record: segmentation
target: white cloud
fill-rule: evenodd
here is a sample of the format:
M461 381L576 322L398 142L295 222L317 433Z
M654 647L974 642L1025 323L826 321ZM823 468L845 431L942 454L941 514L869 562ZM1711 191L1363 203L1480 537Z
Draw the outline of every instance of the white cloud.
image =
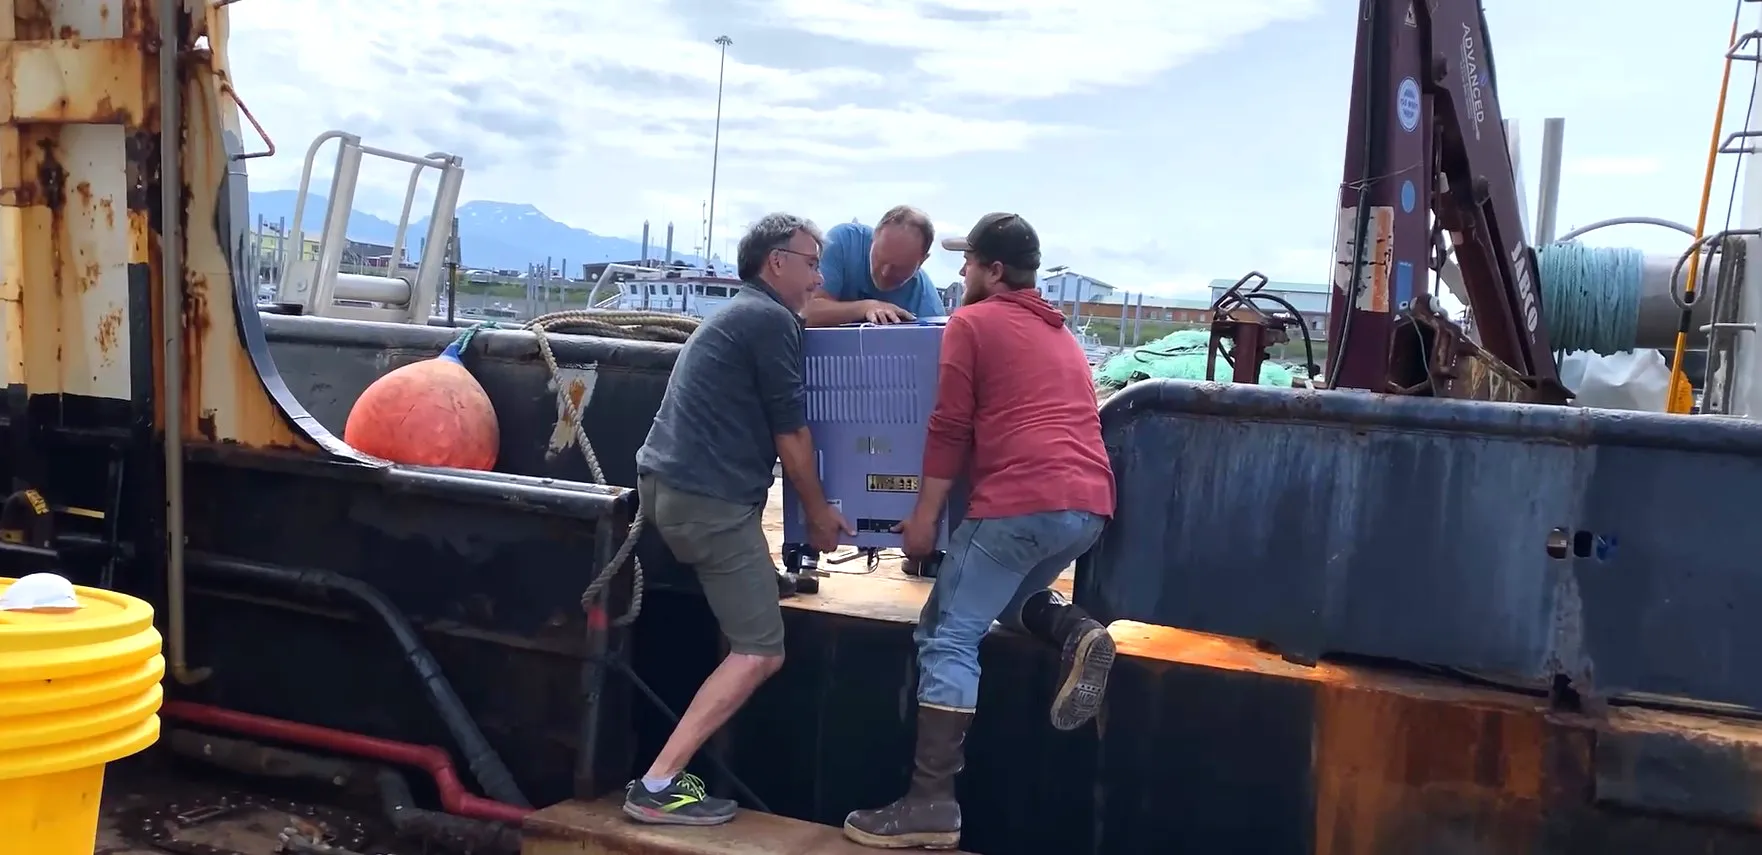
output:
M830 37L914 53L914 66L934 80L942 91L1000 99L1031 99L1138 83L1272 23L1306 17L1320 10L1320 0L1109 0L1100 3L1083 0L768 0L773 24Z
M1592 156L1569 158L1563 164L1563 171L1573 175L1591 177L1629 177L1651 175L1661 171L1663 164L1659 158L1646 156Z
M688 220L707 191L720 56L713 39L696 34L661 1L582 5L561 0L529 0L493 8L460 0L353 2L349 0L253 0L233 7L230 55L242 97L265 123L284 154L252 164L255 187L293 187L308 140L332 127L361 133L369 145L413 154L441 150L466 156L465 198L529 201L558 218L600 231L628 232L631 213L621 209L634 195L670 199L672 207L660 215ZM877 92L884 76L858 67L782 67L751 62L736 47L728 52L720 144L725 212L761 193L770 195L766 209L800 204L781 189L836 186L864 163L924 161L970 153L1017 150L1047 136L1077 131L1015 119L986 119L940 112ZM372 163L362 171L361 206L378 214L400 197L407 170ZM329 154L318 159L317 180L328 181Z
M1286 204L1217 191L1209 160L1184 156L1183 134L1139 134L1131 117L1189 109L1143 99L1135 88L1186 62L1227 49L1258 29L1318 13L1322 0L1109 0L742 0L687 21L669 0L601 4L535 0L491 6L460 0L253 0L231 6L231 59L241 96L274 137L283 154L251 163L253 190L293 187L309 140L332 127L358 132L373 146L411 153L445 150L466 157L465 199L526 202L565 222L605 234L636 235L648 219L657 244L672 220L677 250L688 251L702 238L701 211L709 190L720 50L713 40L731 10L741 11L736 26L755 27L751 6L775 29L737 32L727 56L714 234L717 253L760 213L787 209L829 224L873 217L901 201L928 208L945 234L963 234L977 215L999 207L1026 212L1041 226L1050 263L1066 263L1135 292L1202 296L1210 280L1257 268L1277 278L1316 282L1326 272L1312 241L1276 235L1246 246L1249 219ZM1283 158L1292 132L1240 133L1230 127L1261 127L1254 112L1282 112L1306 76L1283 88L1242 92L1243 112L1191 116ZM365 166L358 208L395 219L408 170L383 163ZM1123 117L1105 139L1059 115L1048 99L1077 92ZM1113 161L1091 185L1045 190L1042 179L1085 170L1076 157ZM1009 166L980 174L1020 176L999 187L965 167L995 153ZM931 266L938 282L953 281L960 258L938 250ZM1350 33L1350 10L1331 2L1330 28ZM1330 193L1289 206L1329 213ZM323 192L331 154L318 158L316 192ZM1192 186L1191 196L1169 194L1168 175ZM1321 186L1332 188L1338 163L1327 157Z

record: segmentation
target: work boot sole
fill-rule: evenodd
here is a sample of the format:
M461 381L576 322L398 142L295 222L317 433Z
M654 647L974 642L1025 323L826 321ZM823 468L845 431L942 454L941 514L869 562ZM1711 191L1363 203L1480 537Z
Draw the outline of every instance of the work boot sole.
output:
M870 848L891 849L955 850L959 847L960 832L923 832L886 836L871 834L855 827L847 821L842 828L846 837L857 844Z
M1110 671L1116 656L1115 644L1105 627L1096 626L1083 634L1077 641L1069 669L1052 703L1050 716L1052 725L1060 731L1074 730L1091 720L1098 712L1104 696Z
M689 816L648 809L627 802L623 806L623 812L632 819L645 824L687 826L699 827L725 824L733 820L737 814L702 816Z

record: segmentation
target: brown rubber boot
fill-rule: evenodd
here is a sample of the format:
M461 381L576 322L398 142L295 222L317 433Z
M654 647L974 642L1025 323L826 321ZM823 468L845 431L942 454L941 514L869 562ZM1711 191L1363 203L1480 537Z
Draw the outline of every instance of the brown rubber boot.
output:
M880 809L854 811L848 815L844 827L846 837L863 846L886 849L921 849L948 850L958 848L962 825L961 810L955 796L955 777L964 767L963 742L973 713L921 706L918 710L918 724L914 771L907 795Z

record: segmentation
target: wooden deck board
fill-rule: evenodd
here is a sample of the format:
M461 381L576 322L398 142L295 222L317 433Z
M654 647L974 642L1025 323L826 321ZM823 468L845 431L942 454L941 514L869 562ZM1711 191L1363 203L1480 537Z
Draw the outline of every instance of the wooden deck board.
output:
M526 818L522 855L857 855L876 851L848 841L839 828L747 810L727 825L700 828L655 826L636 823L624 816L618 798L589 802L571 801L545 808Z
M931 586L931 581L907 576L902 572L903 558L898 552L885 553L877 568L871 573L860 572L866 565L861 557L844 565L828 565L822 560L822 569L831 571L833 575L822 579L818 594L798 595L782 602L786 608L837 614L891 622L915 624ZM763 519L763 525L774 559L781 566L781 547L783 539L782 488L781 479L773 486ZM1071 592L1073 571L1068 568L1053 586L1068 596Z

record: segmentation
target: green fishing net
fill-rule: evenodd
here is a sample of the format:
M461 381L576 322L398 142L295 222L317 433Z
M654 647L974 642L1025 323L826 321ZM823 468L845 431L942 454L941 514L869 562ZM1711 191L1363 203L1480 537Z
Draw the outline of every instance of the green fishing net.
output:
M1095 369L1093 377L1098 393L1109 394L1139 380L1153 378L1166 378L1199 381L1205 380L1209 333L1204 330L1180 330L1137 347L1126 349L1108 359ZM1259 385L1290 387L1294 376L1291 369L1269 360L1262 364ZM1218 380L1229 383L1231 370L1220 354L1215 372ZM1227 353L1232 344L1226 340L1221 349Z

